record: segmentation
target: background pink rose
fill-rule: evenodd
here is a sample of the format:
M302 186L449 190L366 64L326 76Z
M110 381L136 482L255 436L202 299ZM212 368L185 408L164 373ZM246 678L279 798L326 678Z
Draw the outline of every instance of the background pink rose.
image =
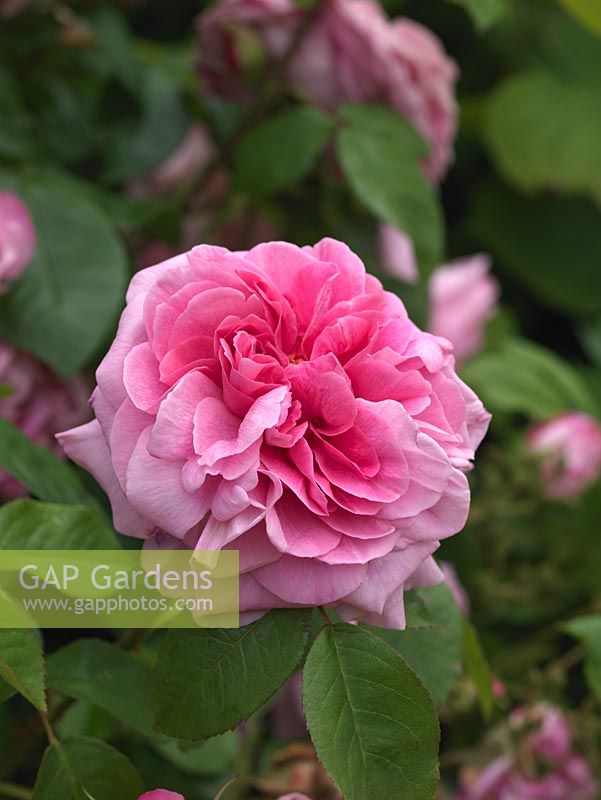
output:
M561 500L578 496L601 476L601 427L597 420L583 413L577 412L567 412L535 426L529 431L526 442L531 452L541 459L540 468L542 481L547 495L551 498Z
M314 247L299 248L282 242L260 245L245 253L205 245L137 274L132 280L116 340L98 370L93 402L96 421L59 436L69 456L95 474L112 500L115 525L122 533L154 540L159 531L190 547L241 551L241 611L258 614L275 607L334 605L342 617L394 627L404 626L403 589L437 584L443 577L431 556L442 540L464 527L469 507L469 489L465 474L490 421L477 396L455 375L452 348L444 341L420 331L408 318L401 300L384 290L344 244L325 239Z
M163 789L157 789L152 791L145 793L138 798L138 800L185 800L183 795Z
M403 17L390 21L380 5L372 0L327 0L287 67L286 78L294 89L321 107L333 111L346 102L378 102L388 105L406 117L424 137L430 146L430 154L423 164L429 180L438 181L444 176L453 158L453 142L457 121L454 87L458 72L456 65L446 54L440 41L433 33L418 23ZM278 60L286 53L305 14L292 0L222 0L199 17L200 52L199 69L205 87L216 94L231 98L242 98L248 91L241 48L237 44L240 28L249 29L257 38L268 60Z
M29 211L23 202L15 195L9 192L0 192L0 293L6 289L6 284L20 276L29 264L34 254L36 238L33 222Z
M306 795L296 792L282 796L277 800L311 800Z
M35 443L63 455L62 449L55 440L55 434L67 426L80 423L90 416L88 403L89 387L83 379L77 379L69 383L63 382L44 365L32 356L18 351L0 340L0 383L12 391L7 397L0 397L0 416L7 419L21 430ZM6 500L25 494L26 490L20 483L0 470L0 499Z
M128 189L133 196L143 197L169 194L189 184L209 163L215 152L213 142L205 125L201 123L195 123L190 126L178 148L161 164L147 176L137 178L130 181Z
M517 741L515 754L500 756L464 787L463 800L594 800L600 787L592 774L589 764L581 757L573 752L570 725L560 709L542 704L532 708L515 710L510 716L509 725Z
M490 274L490 258L483 254L457 260L434 271L429 281L429 320L428 329L435 335L444 337L453 343L457 361L462 362L479 352L483 345L486 323L496 314L500 288L497 282Z

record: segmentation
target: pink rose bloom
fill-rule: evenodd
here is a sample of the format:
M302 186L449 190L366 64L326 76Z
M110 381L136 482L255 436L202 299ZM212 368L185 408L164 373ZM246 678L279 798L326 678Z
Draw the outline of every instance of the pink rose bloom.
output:
M558 500L570 499L578 496L601 476L601 427L598 421L581 412L566 412L531 428L526 438L527 446L534 455L540 458L540 472L545 491L548 497Z
M474 256L458 260L435 270L429 281L429 296L430 302L429 329L433 334L447 339L453 343L457 362L461 363L477 353L483 346L486 323L496 314L500 289L498 283L490 274L490 260L487 255L479 254Z
M408 119L429 143L431 151L423 166L429 180L438 181L443 177L453 158L453 142L457 121L454 87L458 72L456 65L446 54L438 38L430 31L412 20L400 18L391 21L375 0L328 0L287 66L286 77L292 88L326 110L334 111L345 102L376 102L388 105ZM242 28L251 29L262 45L268 60L280 60L289 48L306 12L290 0L222 0L199 17L200 51L199 69L205 88L220 96L239 98L249 91L244 82L244 62L236 42L236 31Z
M439 564L444 577L444 581L450 591L455 603L465 617L469 617L470 613L470 602L469 597L459 578L454 566L448 562L444 561Z
M518 752L514 755L503 756L494 761L466 786L462 796L463 800L592 800L597 794L599 787L593 777L588 763L572 751L570 726L562 712L552 706L540 705L530 709L518 709L510 715L510 726L518 738ZM523 764L532 765L527 773Z
M185 800L183 795L163 789L157 789L152 791L145 793L138 798L138 800Z
M31 216L27 208L21 200L13 193L2 191L0 195L0 293L6 290L6 283L19 277L30 263L34 254L36 238L35 230Z
M169 194L188 184L209 164L215 152L212 140L204 124L197 123L190 126L178 148L161 164L147 176L134 179L129 183L129 191L133 196L144 197Z
M59 436L69 456L93 473L111 497L115 525L121 533L158 541L205 549L234 549L240 551L240 610L255 617L274 607L334 606L343 618L399 628L404 626L403 590L440 583L442 576L432 557L441 540L458 532L465 524L471 495L465 474L491 418L477 397L456 375L450 343L419 330L410 320L399 297L387 292L343 243L327 239L310 248L274 241L241 253L204 245L133 276L116 339L98 370L93 404L97 420Z
M0 383L12 391L7 397L0 397L0 417L5 418L16 426L37 445L48 448L62 456L63 452L55 439L55 434L68 425L78 424L89 417L88 397L89 389L84 380L77 379L68 384L62 381L44 365L31 355L17 351L8 344L0 340ZM0 500L7 500L26 494L26 489L13 478L0 470Z

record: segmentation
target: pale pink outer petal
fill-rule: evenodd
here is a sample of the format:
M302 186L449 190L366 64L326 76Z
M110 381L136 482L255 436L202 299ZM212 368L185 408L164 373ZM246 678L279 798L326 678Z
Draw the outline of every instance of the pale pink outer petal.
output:
M94 420L85 425L57 434L57 439L72 460L91 473L107 494L112 504L114 527L121 533L143 539L152 531L152 526L142 517L137 514L127 499L118 481L110 459L110 453L98 422Z

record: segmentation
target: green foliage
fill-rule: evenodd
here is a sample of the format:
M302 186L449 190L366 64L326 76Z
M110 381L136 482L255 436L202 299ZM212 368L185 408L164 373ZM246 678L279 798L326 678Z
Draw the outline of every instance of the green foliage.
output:
M17 346L34 353L49 364L62 376L69 377L82 368L113 328L123 300L127 271L125 252L115 230L104 215L74 183L61 180L48 174L21 178L8 184L9 188L15 189L31 209L37 232L36 254L32 263L10 292L0 298L0 335ZM6 185L2 175L0 183Z
M47 450L36 446L17 428L4 419L0 418L0 467L17 479L36 497L50 502L94 505L95 501L84 488L77 474L72 467Z
M337 140L337 153L349 184L362 203L380 219L401 229L412 238L422 276L426 276L442 261L443 231L441 211L434 191L424 177L418 162L428 153L427 146L411 125L396 113L383 107L349 104L342 109L342 123Z
M496 88L490 100L485 123L485 138L502 174L520 189L528 190L551 189L565 192L587 194L601 206L601 142L598 132L601 125L601 105L598 101L598 89L594 83L567 81L547 71L532 70L510 78Z
M431 629L409 629L402 631L383 629L373 629L375 633L393 647L409 664L429 690L437 706L443 705L461 673L463 619L446 586L442 584L432 589L421 590L435 627Z
M558 0L564 8L576 18L580 23L601 37L601 3L597 0Z
M541 302L566 314L583 315L598 312L601 308L601 272L598 268L601 258L601 217L597 208L588 200L581 198L568 198L549 194L526 197L499 185L489 185L475 195L470 225L481 245L492 252L500 269L505 269Z
M567 410L580 410L594 414L599 409L586 384L574 368L555 354L531 342L521 339L508 339L499 351L486 353L473 360L464 370L465 379L479 392L485 403L492 410L523 413L535 419L544 419Z
M43 654L39 637L31 631L23 629L13 630L4 628L0 630L0 676L7 684L18 692L37 708L42 711L46 711L45 674ZM4 690L5 695L10 693Z
M32 133L32 121L24 106L17 83L9 72L0 65L0 117L3 121L0 131L0 156L7 158L27 158L32 155L35 149Z
M131 122L125 122L123 127L116 127L110 137L105 151L108 156L103 178L110 184L136 175L144 175L169 156L180 142L185 132L187 118L182 105L178 87L174 79L158 66L147 66L140 74L139 94L140 114Z
M347 625L337 625L324 628L310 650L304 669L303 698L310 733L320 759L347 800L370 800L377 797L411 797L417 800L432 800L438 781L437 757L439 736L438 720L429 693L409 666L391 647L367 631Z
M312 108L297 106L280 113L253 128L242 140L236 152L234 167L235 182L238 188L255 196L262 196L274 193L298 181L310 171L327 142L332 130L333 122L328 116Z
M172 739L165 741L157 741L153 743L154 749L164 758L184 773L197 776L218 775L223 774L233 767L238 752L239 742L239 735L233 731L229 731L199 744L186 741L177 741Z
M462 6L470 14L479 30L485 30L495 24L503 14L508 5L508 0L452 0L450 1Z
M477 632L473 625L464 619L463 628L463 638L462 657L465 670L472 680L476 689L481 707L485 717L490 718L494 703L494 698L492 688L492 674L483 652Z
M244 628L232 630L180 630L168 632L161 647L156 667L156 729L171 736L195 740L208 738L234 728L262 706L300 665L308 637L308 615L302 610L274 610Z
M589 684L599 701L601 701L601 614L575 618L561 627L570 634L584 643L587 649L586 668L586 674Z
M114 534L97 512L90 508L75 506L65 506L24 499L14 501L0 507L0 550L79 550L117 549L118 545Z
M128 726L148 736L153 733L153 686L151 669L139 659L109 643L94 639L83 639L73 642L50 656L47 661L47 680L49 689L69 697L90 702L107 711Z
M46 752L34 787L33 800L91 800L137 800L143 789L142 779L128 759L112 747L101 741L84 737L72 737L64 740L59 746L50 746Z

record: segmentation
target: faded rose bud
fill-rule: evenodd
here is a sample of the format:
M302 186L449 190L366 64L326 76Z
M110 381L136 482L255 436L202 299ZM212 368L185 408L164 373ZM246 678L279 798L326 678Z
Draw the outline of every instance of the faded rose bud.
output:
M428 29L412 20L404 18L389 19L379 4L373 0L328 0L302 37L302 41L287 64L284 77L293 89L324 109L333 111L346 102L377 102L386 104L409 120L430 145L430 153L423 165L425 174L433 182L441 180L452 161L457 115L454 87L458 74L457 66L446 54L440 40ZM223 97L240 99L249 93L240 29L252 32L264 49L265 61L283 60L308 11L301 9L291 0L222 0L199 17L199 71L206 90Z
M567 412L531 428L526 439L527 446L533 454L540 458L540 472L545 491L550 498L560 500L576 497L601 476L601 426L598 421L581 412Z
M0 192L0 293L6 289L6 284L20 276L28 266L34 254L36 239L35 229L29 211L23 202L14 194L10 192Z

